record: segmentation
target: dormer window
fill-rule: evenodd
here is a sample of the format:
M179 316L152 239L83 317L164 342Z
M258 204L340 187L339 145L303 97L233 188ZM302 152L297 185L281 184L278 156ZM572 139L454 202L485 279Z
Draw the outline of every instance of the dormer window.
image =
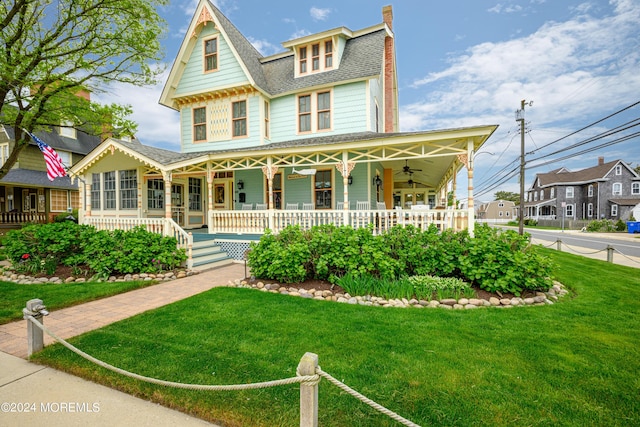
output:
M301 47L299 51L300 69L300 73L302 74L307 72L307 48L305 47Z
M323 72L333 68L333 39L328 39L326 40L312 43L298 47L297 54L298 67L297 74L299 76L309 73ZM311 66L309 68L309 61Z
M76 131L74 127L73 126L73 121L63 120L59 129L60 136L76 139Z
M332 47L333 45L331 40L329 40L325 42L325 68L332 68L333 64L333 54L332 56L333 51Z
M217 38L213 38L204 41L204 71L209 72L218 70L218 53Z
M318 44L313 44L312 47L312 70L317 72L320 68L320 45Z

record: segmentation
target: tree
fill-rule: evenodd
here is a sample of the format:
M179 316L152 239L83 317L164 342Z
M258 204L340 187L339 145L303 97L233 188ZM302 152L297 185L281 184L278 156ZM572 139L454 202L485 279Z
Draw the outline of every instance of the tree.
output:
M24 133L60 125L64 123L92 134L100 134L108 123L111 132L130 134L135 130L135 124L127 118L131 112L130 106L110 105L99 105L77 96L84 91L98 92L107 90L111 83L127 83L139 86L155 83L162 69L148 65L162 59L163 55L159 40L167 26L155 9L169 0L0 0L0 124L14 127L15 141L8 158L0 170L0 180L15 163L21 150L29 144L29 137Z
M497 191L494 196L494 200L500 200L511 201L518 205L520 201L520 197L519 193L510 192L506 191Z

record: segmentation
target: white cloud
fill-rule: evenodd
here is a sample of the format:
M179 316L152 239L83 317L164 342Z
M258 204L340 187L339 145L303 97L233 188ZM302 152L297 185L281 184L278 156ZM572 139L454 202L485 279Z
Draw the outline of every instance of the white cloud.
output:
M326 9L328 8L322 9L323 8L312 7L310 10L310 14L313 20L316 21L322 21L327 19L329 14L331 13L331 9Z
M105 93L97 94L91 98L100 103L106 104L111 103L132 105L133 113L131 119L138 124L138 130L136 136L143 144L176 151L180 150L180 133L179 113L158 103L165 82L169 74L168 67L158 79L160 83L154 86L142 87L120 84L115 84Z
M282 49L278 46L273 44L266 40L261 40L255 39L251 37L247 37L249 41L263 56L268 56L280 52Z

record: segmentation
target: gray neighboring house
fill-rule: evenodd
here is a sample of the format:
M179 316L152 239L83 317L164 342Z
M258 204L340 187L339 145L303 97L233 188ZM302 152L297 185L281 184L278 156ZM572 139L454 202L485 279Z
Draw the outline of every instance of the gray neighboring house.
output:
M35 222L42 223L52 221L54 217L61 213L67 212L68 208L78 209L81 205L77 179L73 182L68 176L58 177L51 181L47 178L46 167L43 155L35 142L31 141L21 152L16 163L0 181L0 228L14 228L26 222ZM52 128L50 131L36 132L36 136L54 149L61 157L65 165L71 167L101 143L101 136L93 136L73 128L60 126ZM4 164L15 143L15 135L12 127L0 125L0 165Z
M563 167L550 172L537 174L532 185L525 195L525 218L540 220L561 218L564 208L564 217L568 219L581 220L609 219L627 221L632 214L637 220L640 215L640 177L628 164L621 160L605 162L603 157L599 157L596 166L572 172Z

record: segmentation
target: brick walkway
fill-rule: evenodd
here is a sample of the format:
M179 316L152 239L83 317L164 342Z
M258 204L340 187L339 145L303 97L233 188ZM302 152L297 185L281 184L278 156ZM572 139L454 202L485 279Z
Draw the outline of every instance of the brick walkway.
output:
M160 307L208 290L214 287L225 285L231 280L244 278L244 264L234 263L221 268L205 271L195 275L128 292L99 300L67 308L54 311L44 318L44 324L60 337L66 339L104 326L152 309ZM27 331L26 320L0 325L0 351L22 358L27 358ZM45 345L51 344L53 339L44 334ZM43 301L46 307L47 302Z

